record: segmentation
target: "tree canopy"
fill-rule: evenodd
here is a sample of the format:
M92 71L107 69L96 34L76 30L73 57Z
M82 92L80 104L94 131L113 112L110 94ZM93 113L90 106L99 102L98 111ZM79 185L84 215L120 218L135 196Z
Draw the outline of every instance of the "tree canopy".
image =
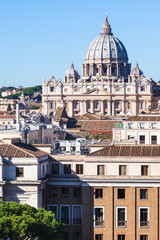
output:
M49 212L41 208L37 209L26 204L24 204L24 205L12 202L0 202L0 239L6 240L4 239L10 238L10 240L52 240L50 239L56 240L59 236L60 234L63 230L64 225L56 219L54 214L50 211Z

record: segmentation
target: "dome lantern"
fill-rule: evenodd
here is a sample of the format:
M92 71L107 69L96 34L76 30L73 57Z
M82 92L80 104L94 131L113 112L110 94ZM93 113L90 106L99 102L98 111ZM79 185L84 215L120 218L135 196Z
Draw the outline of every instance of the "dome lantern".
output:
M102 26L101 34L108 34L112 35L111 31L111 27L108 21L108 16L106 16L106 18L105 22Z

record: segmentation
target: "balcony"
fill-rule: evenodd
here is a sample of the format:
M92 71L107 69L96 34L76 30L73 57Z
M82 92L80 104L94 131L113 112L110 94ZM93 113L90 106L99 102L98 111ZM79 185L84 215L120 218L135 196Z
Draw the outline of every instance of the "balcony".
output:
M127 221L117 221L117 227L122 228L127 228Z
M103 221L99 220L95 220L94 223L95 227L104 227L104 221L102 220Z
M140 228L150 228L150 221L140 221Z

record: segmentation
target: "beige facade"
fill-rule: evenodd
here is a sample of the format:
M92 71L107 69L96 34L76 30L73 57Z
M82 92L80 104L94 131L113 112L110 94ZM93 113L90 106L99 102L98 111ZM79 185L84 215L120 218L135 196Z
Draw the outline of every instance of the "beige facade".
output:
M113 142L116 144L138 144L155 145L160 144L160 115L156 114L148 114L150 115L144 114L146 115L139 115L128 119L123 121L123 123L120 129L117 125L113 130Z
M118 38L113 35L109 24L107 18L105 22L102 26L102 30L100 36L95 39L89 46L86 52L85 61L82 67L82 76L81 79L73 64L72 63L64 78L64 83L61 79L57 80L52 76L48 81L43 81L42 106L42 113L47 118L54 117L56 111L59 106L65 106L67 112L69 117L73 117L87 113L92 113L100 115L106 115L113 116L119 114L127 114L136 115L142 112L149 112L152 107L152 91L153 82L150 78L148 81L136 62L135 68L130 71L130 65L128 62L128 56L125 48Z
M73 156L53 155L50 164L50 173L46 186L43 190L43 205L46 209L51 210L55 213L57 217L66 223L65 232L61 239L78 240L76 239L95 240L104 240L108 239L119 240L145 240L143 239L151 240L153 239L158 240L160 227L159 223L160 213L160 203L159 199L160 179L159 173L160 169L160 150L159 146L124 146L114 145L90 154L87 156Z

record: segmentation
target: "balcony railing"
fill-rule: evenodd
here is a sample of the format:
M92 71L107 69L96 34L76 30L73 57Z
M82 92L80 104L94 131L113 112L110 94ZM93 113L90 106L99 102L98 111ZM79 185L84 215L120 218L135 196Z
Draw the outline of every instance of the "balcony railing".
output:
M140 228L149 228L150 226L150 221L140 221Z
M104 221L95 220L94 223L95 227L104 227Z
M66 223L64 224L69 224L69 218L61 218L61 222Z
M73 219L73 224L76 224L74 225L78 224L77 225L80 224L81 224L81 219Z
M117 221L117 226L122 228L126 228L127 226L127 221Z

